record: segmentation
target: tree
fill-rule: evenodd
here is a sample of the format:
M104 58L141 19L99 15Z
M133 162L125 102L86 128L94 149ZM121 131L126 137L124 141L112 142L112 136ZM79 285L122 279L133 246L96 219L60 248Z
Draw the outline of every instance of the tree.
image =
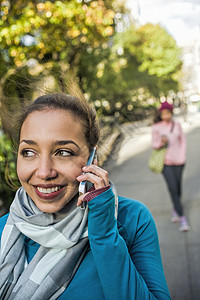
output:
M1 5L1 10L2 18L0 30L1 46L8 56L11 64L20 67L27 63L30 58L34 58L41 63L51 60L56 61L66 59L69 64L76 63L77 56L81 50L98 45L108 36L113 35L113 23L114 13L111 9L107 9L102 0L92 1L47 1L27 1L20 0L16 1L3 1Z
M10 81L14 87L13 96L21 98L26 96L25 92L23 96L23 88L19 93L18 82L22 86L27 86L27 78L32 80L37 75L41 75L46 76L51 73L56 74L62 90L62 81L59 77L59 70L65 72L69 69L78 69L80 58L88 48L94 48L107 41L107 38L113 34L114 28L114 12L112 8L113 1L104 3L102 0L90 1L74 1L70 0L60 1L30 1L19 0L15 1L2 1L0 6L2 19L0 21L0 43L2 51L0 58L2 62L0 69L1 86L4 86L4 90L7 90L7 85L11 86ZM15 77L16 81L13 80L13 74L18 74ZM25 83L21 84L23 76Z
M115 34L112 40L112 46L104 49L95 49L88 54L84 54L81 58L80 62L81 68L80 67L83 87L89 94L92 99L96 100L98 112L112 116L116 111L124 116L128 116L130 111L133 117L137 107L142 105L144 107L146 100L151 97L158 98L162 95L167 95L169 91L174 90L175 92L179 89L179 84L178 80L182 63L180 59L180 50L176 45L175 41L167 32L167 31L158 25L148 24L139 28L132 26L125 31Z
M179 86L180 71L182 66L182 62L180 58L181 53L181 49L177 47L175 40L168 34L166 30L158 25L147 24L141 27L138 31L141 37L140 45L138 51L141 52L137 54L141 62L140 71L148 71L148 75L156 75L158 79L158 88L166 94L172 89L177 93ZM139 54L142 53L142 55Z
M81 57L88 54L92 49L103 48L109 42L109 37L113 35L114 31L114 23L115 11L124 10L124 6L119 2L115 0L109 1L96 0L96 1L73 0L57 1L30 1L18 0L16 1L2 1L0 6L2 19L0 21L0 43L2 51L0 59L2 63L0 67L0 81L2 89L1 94L1 100L10 109L14 100L14 110L23 105L24 98L28 99L32 99L32 94L35 87L34 82L43 82L43 78L52 75L59 86L59 89L64 91L63 80L61 74L73 70L74 74L79 73L81 79L80 61ZM9 89L9 98L6 93ZM4 126L4 118L2 121Z
M80 58L91 50L107 44L109 37L114 33L114 18L115 14L113 7L117 10L122 9L122 4L118 5L116 1L101 1L103 0L89 1L80 0L74 1L70 0L60 1L30 1L18 0L16 1L2 1L0 5L2 19L0 21L0 43L2 51L0 57L0 82L1 90L0 92L2 124L4 131L10 133L10 127L6 120L4 111L7 109L10 113L19 109L24 105L24 99L31 99L35 90L35 86L40 84L43 90L44 79L51 75L61 91L65 90L62 73L66 73L69 69L75 74L80 71Z

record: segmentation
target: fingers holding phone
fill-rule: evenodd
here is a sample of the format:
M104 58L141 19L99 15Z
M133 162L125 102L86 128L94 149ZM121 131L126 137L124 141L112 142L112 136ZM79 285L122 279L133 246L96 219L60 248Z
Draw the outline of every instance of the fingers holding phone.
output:
M86 166L82 168L82 169L84 173L76 178L79 181L88 181L94 184L94 188L97 189L101 188L109 184L109 180L108 173L107 171L101 168L96 165L92 164L93 165Z
M100 189L104 187L109 185L109 181L108 172L97 165L96 150L96 148L94 148L91 154L87 163L87 165L82 168L83 172L84 173L77 177L77 180L80 182L79 187L79 196L77 204L77 206L81 205L88 191L85 186L89 185L86 183L91 183L94 187L95 190Z
M108 172L105 170L93 164L93 165L83 167L83 169L84 173L81 175L77 177L77 180L81 182L90 183L94 186L94 190L88 192L86 188L85 193L80 193L79 191L79 197L77 202L77 206L82 206L83 208L83 203L85 204L85 208L87 203L86 201L85 203L85 198L87 194L91 194L95 192L93 191L96 190L102 191L100 193L104 191L104 187L106 191L109 187L109 181Z

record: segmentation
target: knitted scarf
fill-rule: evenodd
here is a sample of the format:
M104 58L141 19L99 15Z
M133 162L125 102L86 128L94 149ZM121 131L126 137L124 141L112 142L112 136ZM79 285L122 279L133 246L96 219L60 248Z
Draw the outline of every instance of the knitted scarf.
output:
M41 212L30 198L22 187L17 192L14 200L10 208L10 213L2 235L1 244L0 269L0 299L8 300L28 300L57 299L63 292L69 284L80 264L87 250L88 244L87 218L88 214L88 208L84 209L75 206L77 199L73 198L68 205L68 213L64 213L64 219L62 213L58 214L50 214ZM25 236L41 245L29 265L26 260L24 242Z

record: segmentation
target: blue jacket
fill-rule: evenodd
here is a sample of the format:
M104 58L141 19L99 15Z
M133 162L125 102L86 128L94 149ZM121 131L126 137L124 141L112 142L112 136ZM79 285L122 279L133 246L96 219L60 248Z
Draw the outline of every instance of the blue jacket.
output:
M166 282L162 265L157 233L154 221L151 214L146 206L138 201L121 197L119 197L118 217L117 222L114 216L113 193L110 189L96 197L89 202L88 228L90 247L87 253L70 284L65 291L58 299L81 300L81 299L90 300L135 300L158 299L160 300L171 299ZM38 249L39 245L25 237L25 248L28 261L30 261ZM5 225L8 215L4 215L0 220L0 236Z

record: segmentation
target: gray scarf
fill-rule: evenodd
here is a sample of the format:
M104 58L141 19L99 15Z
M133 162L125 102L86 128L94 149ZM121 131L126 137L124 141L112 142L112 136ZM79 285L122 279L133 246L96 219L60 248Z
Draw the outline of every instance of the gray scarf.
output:
M88 244L88 235L87 226L88 208L84 209L75 206L77 199L73 199L68 205L67 209L68 213L49 214L41 212L30 198L22 187L17 192L14 200L10 208L10 213L2 235L1 244L0 269L0 299L8 300L36 300L57 299L63 292L69 284L80 264L87 250ZM24 235L41 245L29 265L26 260L24 243Z

